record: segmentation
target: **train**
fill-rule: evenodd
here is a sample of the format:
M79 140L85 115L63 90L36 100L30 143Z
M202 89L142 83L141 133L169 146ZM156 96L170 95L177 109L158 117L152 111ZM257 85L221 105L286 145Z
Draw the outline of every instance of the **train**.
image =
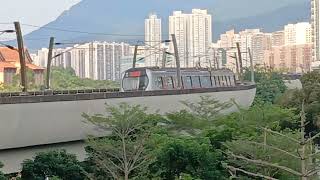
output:
M205 88L228 87L232 87L237 86L237 82L235 74L231 70L227 69L219 69L211 71L207 69L185 68L181 68L181 88L179 88L178 83L177 76L177 72L176 68L167 68L147 67L142 68L132 68L126 71L125 72L121 81L121 92L144 91L170 90L183 89L198 89Z

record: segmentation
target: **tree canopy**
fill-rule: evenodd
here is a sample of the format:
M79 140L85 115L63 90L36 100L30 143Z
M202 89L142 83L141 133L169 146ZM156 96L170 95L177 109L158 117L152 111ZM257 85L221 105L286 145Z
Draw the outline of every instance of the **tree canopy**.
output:
M27 180L42 180L48 177L56 177L60 178L64 180L84 180L86 176L85 177L85 172L79 161L77 159L75 155L67 153L65 150L61 150L57 151L43 152L35 156L35 158L31 160L32 159L25 160L22 164L22 179Z

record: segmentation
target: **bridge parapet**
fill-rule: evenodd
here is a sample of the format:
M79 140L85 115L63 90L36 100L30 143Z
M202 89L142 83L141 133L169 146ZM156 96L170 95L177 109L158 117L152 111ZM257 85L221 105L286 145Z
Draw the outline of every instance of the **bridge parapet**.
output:
M0 93L0 104L9 104L32 103L50 102L65 101L74 101L89 100L102 99L123 98L134 97L153 96L176 95L184 94L201 93L215 92L232 91L246 90L250 89L255 88L255 85L244 85L232 87L222 87L202 89L192 89L176 90L172 90L148 91L123 92L118 92L118 89L114 89L78 90L54 91L49 91L29 92L26 94L16 93Z

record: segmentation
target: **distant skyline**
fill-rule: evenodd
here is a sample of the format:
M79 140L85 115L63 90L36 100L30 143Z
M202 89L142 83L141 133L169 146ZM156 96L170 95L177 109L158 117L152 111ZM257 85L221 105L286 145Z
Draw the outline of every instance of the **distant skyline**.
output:
M82 0L8 0L0 0L2 7L0 11L0 23L10 23L14 21L19 21L26 24L33 24L42 26L56 19L63 12ZM28 33L36 29L34 28L29 28L23 27L24 33ZM10 26L6 25L0 24L0 30L11 28ZM0 40L9 37L1 35Z

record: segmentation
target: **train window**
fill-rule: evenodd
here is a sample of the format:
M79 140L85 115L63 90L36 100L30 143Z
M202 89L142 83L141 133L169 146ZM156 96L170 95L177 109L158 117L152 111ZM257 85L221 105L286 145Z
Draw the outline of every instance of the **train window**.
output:
M233 86L231 79L231 77L229 75L228 77L230 85L231 86Z
M234 86L235 86L235 77L234 76L230 76L231 81L231 85Z
M148 80L147 76L141 76L139 79L139 90L145 90L147 88L148 84Z
M230 86L229 79L228 80L227 76L224 76L226 82L226 86Z
M192 76L192 87L195 88L201 88L200 77L198 76Z
M221 77L217 76L217 86L220 87L221 87L221 83L220 78Z
M175 89L178 85L178 82L176 76L174 76L172 78L173 82L173 86Z
M155 87L158 89L163 89L163 81L162 77L157 77L155 80Z
M166 84L166 88L169 89L173 89L174 87L173 81L172 77L165 77L165 82L164 83Z
M124 90L127 91L141 90L145 90L147 88L148 84L148 77L146 76L143 76L139 77L125 77L123 80L122 85Z
M191 77L189 76L184 76L183 79L183 83L184 89L192 89L192 84Z
M227 86L227 84L225 76L221 76L222 82L223 87Z
M211 78L212 82L212 86L215 87L217 86L216 80L215 76L212 76Z
M228 83L227 77L225 76L224 75L224 80L225 86L229 86Z
M200 77L201 83L202 88L208 88L212 87L211 80L209 76L202 76Z

